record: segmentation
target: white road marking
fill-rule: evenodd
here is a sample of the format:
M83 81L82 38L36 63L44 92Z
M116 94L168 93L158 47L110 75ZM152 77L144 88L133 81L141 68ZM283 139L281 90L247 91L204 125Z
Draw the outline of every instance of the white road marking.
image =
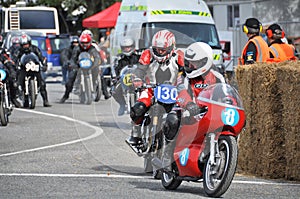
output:
M0 157L3 157L15 155L25 153L36 151L63 146L73 144L91 139L96 137L102 134L103 133L103 129L102 128L91 125L89 123L65 116L58 115L54 114L41 112L32 110L22 109L17 109L20 111L29 112L37 114L44 115L52 117L59 118L69 121L72 121L89 127L95 130L95 133L87 137L79 139L57 144L41 147L30 149L19 151L2 154L0 154Z
M24 153L36 151L46 149L73 144L94 138L102 134L104 129L89 124L89 123L71 118L70 117L47 113L32 110L22 109L17 109L21 111L44 115L52 117L61 118L68 121L72 121L89 127L95 130L95 133L87 137L67 142L41 147L30 149L14 152L3 154L0 155L0 157L10 156ZM147 176L122 175L110 174L111 173L103 174L64 174L30 173L0 173L0 176L15 177L50 177L81 178L113 178L148 179L152 179L151 177ZM267 185L290 186L300 186L300 184L284 183L269 182L255 181L249 181L233 180L232 183L239 184L246 184Z
M154 179L150 176L145 176L125 175L121 175L106 173L108 174L61 174L33 173L0 173L0 176L15 177L58 177L63 178L61 177L68 178L119 178L138 179ZM282 182L282 183L273 182L253 181L233 180L232 183L237 184L245 184L264 185L270 185L275 186L273 185L282 186L299 186L300 188L300 184L290 183L286 183Z

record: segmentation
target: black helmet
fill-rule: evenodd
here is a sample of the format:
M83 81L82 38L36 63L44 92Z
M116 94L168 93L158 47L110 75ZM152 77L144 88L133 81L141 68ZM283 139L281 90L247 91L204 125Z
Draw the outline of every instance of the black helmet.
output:
M266 29L266 34L268 38L279 39L284 38L285 34L281 27L277 24L275 23L271 25Z
M248 33L257 34L262 31L262 24L257 20L259 19L253 18L248 18L243 26L243 32Z
M29 47L31 46L31 38L30 36L26 34L22 34L21 38L20 36L20 41L21 47L25 50L23 51L27 52L29 51ZM29 45L27 45L28 43Z
M71 36L70 41L71 45L75 44L73 43L78 43L79 45L79 37L77 36Z

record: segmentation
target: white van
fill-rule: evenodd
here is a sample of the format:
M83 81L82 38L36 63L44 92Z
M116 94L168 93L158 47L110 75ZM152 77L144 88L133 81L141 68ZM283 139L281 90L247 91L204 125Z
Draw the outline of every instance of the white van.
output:
M113 56L120 52L120 48L119 44L122 39L127 36L130 36L135 39L137 49L147 48L151 45L152 37L158 30L167 29L175 34L177 48L186 48L191 43L197 41L202 41L208 43L214 51L214 59L216 66L223 63L222 51L214 21L210 12L205 2L200 0L123 0L121 6L115 29L111 37L111 55Z

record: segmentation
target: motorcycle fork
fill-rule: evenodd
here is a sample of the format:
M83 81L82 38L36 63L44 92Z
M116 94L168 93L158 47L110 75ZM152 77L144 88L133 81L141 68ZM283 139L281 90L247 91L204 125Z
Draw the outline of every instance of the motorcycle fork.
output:
M152 108L154 108L153 113L153 118L151 134L151 147L153 152L157 150L158 146L157 145L157 137L155 136L159 136L157 134L157 129L159 121L159 118L158 113L159 113L158 109L157 104Z
M34 81L35 85L34 83L35 89L35 95L37 95L39 91L38 90L38 82L36 77L34 77Z
M9 103L8 92L6 83L4 83L3 88L4 92L4 96L6 107L7 108L9 108Z
M218 135L217 137L216 133L208 133L208 134L204 142L205 146L205 147L202 153L201 151L200 158L200 162L204 162L205 161L205 157L209 154L208 160L210 165L216 165L216 158L220 157L219 153L218 140Z
M29 88L28 90L29 85L29 81L30 77L25 77L25 95L29 95Z

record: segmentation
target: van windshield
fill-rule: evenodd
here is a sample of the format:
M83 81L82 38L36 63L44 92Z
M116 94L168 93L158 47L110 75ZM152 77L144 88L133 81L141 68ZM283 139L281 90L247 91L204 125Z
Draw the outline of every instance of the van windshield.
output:
M195 41L199 42L201 41L206 43L210 45L214 49L221 49L219 40L215 25L211 24L196 23L174 22L151 22L149 23L144 23L142 28L143 28L141 37L142 37L145 43L144 44L146 48L151 46L152 36L158 31L162 29L166 29L174 33L176 41L176 46L180 48L184 48Z

